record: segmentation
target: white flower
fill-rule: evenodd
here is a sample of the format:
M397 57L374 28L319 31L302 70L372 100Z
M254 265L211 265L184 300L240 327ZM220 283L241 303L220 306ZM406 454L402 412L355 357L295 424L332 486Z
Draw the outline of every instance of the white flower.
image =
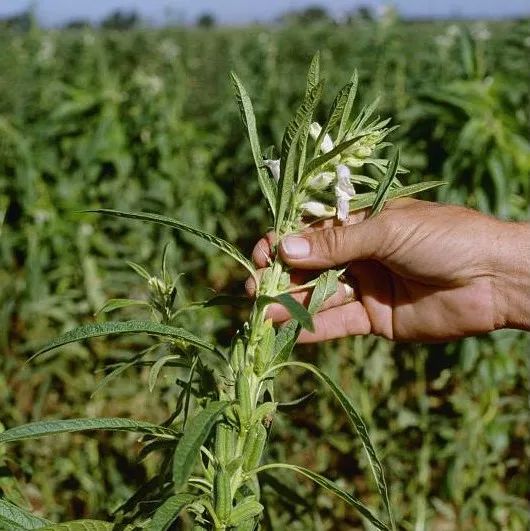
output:
M320 148L323 153L327 153L333 149L334 145L330 135L326 133L323 138L321 144ZM312 138L316 141L321 132L322 128L316 121L310 124L309 132Z
M336 166L337 183L335 187L336 203L337 218L342 221L347 218L349 211L349 202L355 195L355 190L350 180L351 174L349 167L343 164L340 164Z
M310 215L316 217L332 217L335 213L335 209L328 205L322 203L318 201L311 200L304 203L301 206L305 215Z
M308 184L309 187L318 190L323 190L329 186L335 179L335 172L322 172L311 178Z
M280 159L272 160L274 159L267 159L263 161L263 162L266 167L268 167L271 172L273 177L278 184L280 177Z

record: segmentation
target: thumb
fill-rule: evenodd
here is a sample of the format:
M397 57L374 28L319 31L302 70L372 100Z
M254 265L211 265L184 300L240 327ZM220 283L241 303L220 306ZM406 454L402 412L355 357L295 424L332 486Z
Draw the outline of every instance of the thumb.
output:
M281 258L287 264L300 269L324 269L339 265L342 265L354 260L364 260L374 258L384 242L384 231L375 217L352 225L331 227L297 235L288 236L281 241L279 248Z

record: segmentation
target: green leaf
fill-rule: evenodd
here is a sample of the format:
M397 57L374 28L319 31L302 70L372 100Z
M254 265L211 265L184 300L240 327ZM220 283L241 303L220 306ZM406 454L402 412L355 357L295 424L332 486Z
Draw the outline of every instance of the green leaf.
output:
M343 113L347 102L348 94L351 88L351 83L349 83L339 91L332 104L330 110L329 115L316 140L314 154L317 155L319 151L322 142L326 134L332 130Z
M307 330L314 331L314 327L311 315L304 306L293 298L291 294L287 293L284 293L273 297L264 295L259 296L257 300L257 304L263 303L267 304L272 303L278 303L286 308L293 319L300 323L301 326Z
M293 349L301 330L297 320L292 320L279 328L275 339L274 348L275 355L270 364L272 366L282 363L287 361ZM338 283L337 279L341 271L330 270L319 276L313 290L307 311L310 318L332 294L336 291Z
M318 84L320 80L320 51L317 51L314 55L312 59L309 67L307 76L306 85L305 97L307 97L311 92Z
M351 134L356 131L360 131L369 118L372 116L380 101L379 95L371 104L364 106L360 112L357 117L351 125L346 135Z
M157 509L146 528L146 531L166 531L170 528L172 524L177 518L179 514L186 506L191 504L196 500L196 496L191 494L184 493L180 493L169 498Z
M107 522L96 520L78 520L74 521L50 525L46 527L40 528L40 531L111 531L113 528L113 524Z
M274 216L276 212L276 185L263 167L263 158L256 126L256 122L252 103L245 88L235 73L231 72L231 77L236 94L237 101L239 108L242 120L246 128L254 161L257 171L259 184L262 192L267 201Z
M358 74L357 70L354 70L350 82L347 86L350 85L350 88L348 92L347 100L345 104L339 127L337 138L337 142L341 143L348 129L348 123L351 113L353 106L354 101L356 97L358 84Z
M392 189L388 192L387 199L388 200L399 198L412 195L437 187L447 184L443 181L429 181L427 182L419 183ZM350 202L349 212L360 210L369 207L374 204L376 197L376 192L368 192L370 193L357 194Z
M276 213L275 229L278 233L287 212L288 213L292 205L292 198L294 191L295 178L298 155L300 146L300 160L305 157L305 149L309 132L309 127L313 113L320 98L322 93L322 83L320 82L305 98L286 128L282 141L280 172L280 178L278 186L277 215Z
M161 370L165 364L172 360L180 359L180 355L167 355L158 359L153 365L150 370L148 378L148 386L151 393L154 390L158 376Z
M307 143L309 135L310 126L312 122L313 115L317 105L321 97L323 89L323 84L319 83L308 96L311 98L310 108L302 122L299 141L300 147L300 155L298 165L298 170L297 181L299 181L303 173L305 165L307 152Z
M259 467L250 473L255 473L276 468L292 470L303 475L322 487L331 492L356 509L372 524L378 529L382 531L389 531L387 525L380 521L357 497L353 496L341 488L335 483L321 475L307 468L295 465L283 463L273 463Z
M318 278L314 288L312 294L308 307L308 312L312 315L319 311L319 310L327 299L333 295L337 290L338 286L338 276L344 271L328 270L320 275Z
M173 478L175 489L181 488L187 481L192 471L195 462L200 452L200 448L204 443L216 420L220 413L228 406L228 402L224 401L215 401L209 403L206 407L187 423L186 429L175 450L173 461Z
M396 149L388 165L386 173L377 190L376 191L376 195L371 209L370 216L371 217L375 215L381 211L388 196L392 184L396 176L399 165L400 154L400 150Z
M190 226L184 223L165 216L151 213L139 212L126 212L109 209L92 209L85 211L129 219L133 219L152 222L175 229L185 231L201 238L207 241L217 248L226 253L242 265L254 276L256 272L253 264L234 246L221 238Z
M143 278L148 281L150 280L151 276L146 269L142 266L131 261L130 261L125 262L140 276Z
M197 337L184 329L148 321L142 321L132 320L130 321L99 323L82 326L74 329L55 339L32 356L30 360L44 353L67 344L90 338L104 336L114 334L137 333L146 333L158 336L181 340L189 344L217 353L216 348L212 345Z
M254 518L262 512L264 508L262 504L261 504L252 497L243 500L233 508L229 520L229 526L236 526L240 525L246 521Z
M5 529L11 531L39 529L46 525L50 524L51 522L45 519L35 516L29 511L18 506L4 498L0 498L0 529Z
M109 299L96 313L106 313L122 308L133 306L145 306L149 307L149 303L147 301L131 299L121 298L117 298L113 299Z
M300 333L301 329L297 321L291 320L279 328L275 339L274 350L275 354L270 365L273 366L283 363L288 360Z
M0 443L5 443L22 440L33 439L44 436L62 433L68 433L92 430L102 430L136 432L148 434L163 438L168 438L173 439L179 435L172 429L150 423L123 418L109 417L111 418L83 418L63 420L57 420L39 421L26 424L10 429L0 433Z
M294 184L296 168L296 162L298 146L298 141L301 130L300 128L292 139L286 158L282 157L281 168L281 172L278 189L278 194L277 209L275 223L275 232L278 234L283 223L289 208L292 204L294 189Z
M273 366L268 370L276 372L279 368L288 366L299 367L308 370L314 374L326 384L333 394L344 410L348 418L358 434L369 461L376 483L377 487L389 516L392 529L395 528L394 520L390 504L389 493L382 465L378 457L374 446L370 439L367 428L362 418L355 408L349 397L340 389L334 381L317 367L309 363L294 361L289 361L283 363L278 366Z

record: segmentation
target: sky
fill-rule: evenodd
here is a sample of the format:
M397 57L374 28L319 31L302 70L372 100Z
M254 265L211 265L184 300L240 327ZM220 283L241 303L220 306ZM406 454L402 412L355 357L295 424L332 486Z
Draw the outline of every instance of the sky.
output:
M70 20L82 18L97 21L117 9L138 11L144 18L156 23L162 23L170 18L192 23L203 13L212 13L220 24L241 24L253 21L270 21L286 11L298 9L312 5L319 5L326 8L332 14L338 16L363 5L375 9L389 2L376 0L200 0L127 0L0 0L0 17L12 15L34 4L39 19L43 24L52 26L62 24ZM451 17L458 16L476 18L490 18L524 16L530 16L530 0L395 0L391 3L396 7L401 15L413 17Z

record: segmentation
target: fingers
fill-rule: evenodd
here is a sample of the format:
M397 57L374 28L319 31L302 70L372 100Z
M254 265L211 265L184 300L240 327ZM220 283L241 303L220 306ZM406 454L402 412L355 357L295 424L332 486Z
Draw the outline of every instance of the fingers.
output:
M273 249L276 239L274 232L270 232L258 241L253 250L252 254L252 258L257 267L262 268L266 267L270 264L270 260L274 258ZM352 214L342 223L335 218L330 218L312 223L306 226L302 232L305 234L320 230L333 228L339 226L347 226L359 223L367 218L369 210L362 210Z
M329 340L343 337L351 335L368 335L371 331L371 324L367 312L360 301L355 301L344 305L331 308L321 312L314 316L313 320L315 328L315 332L310 332L306 330L302 330L298 340L299 343L311 343Z
M255 246L252 253L252 258L257 267L264 268L271 264L269 263L273 257L272 250L275 238L274 233L270 232L261 238Z
M293 267L300 269L323 269L345 264L353 260L361 260L374 258L380 249L384 247L385 238L387 238L387 233L378 217L349 225L335 226L291 236L284 238L279 245L279 251L283 261Z

